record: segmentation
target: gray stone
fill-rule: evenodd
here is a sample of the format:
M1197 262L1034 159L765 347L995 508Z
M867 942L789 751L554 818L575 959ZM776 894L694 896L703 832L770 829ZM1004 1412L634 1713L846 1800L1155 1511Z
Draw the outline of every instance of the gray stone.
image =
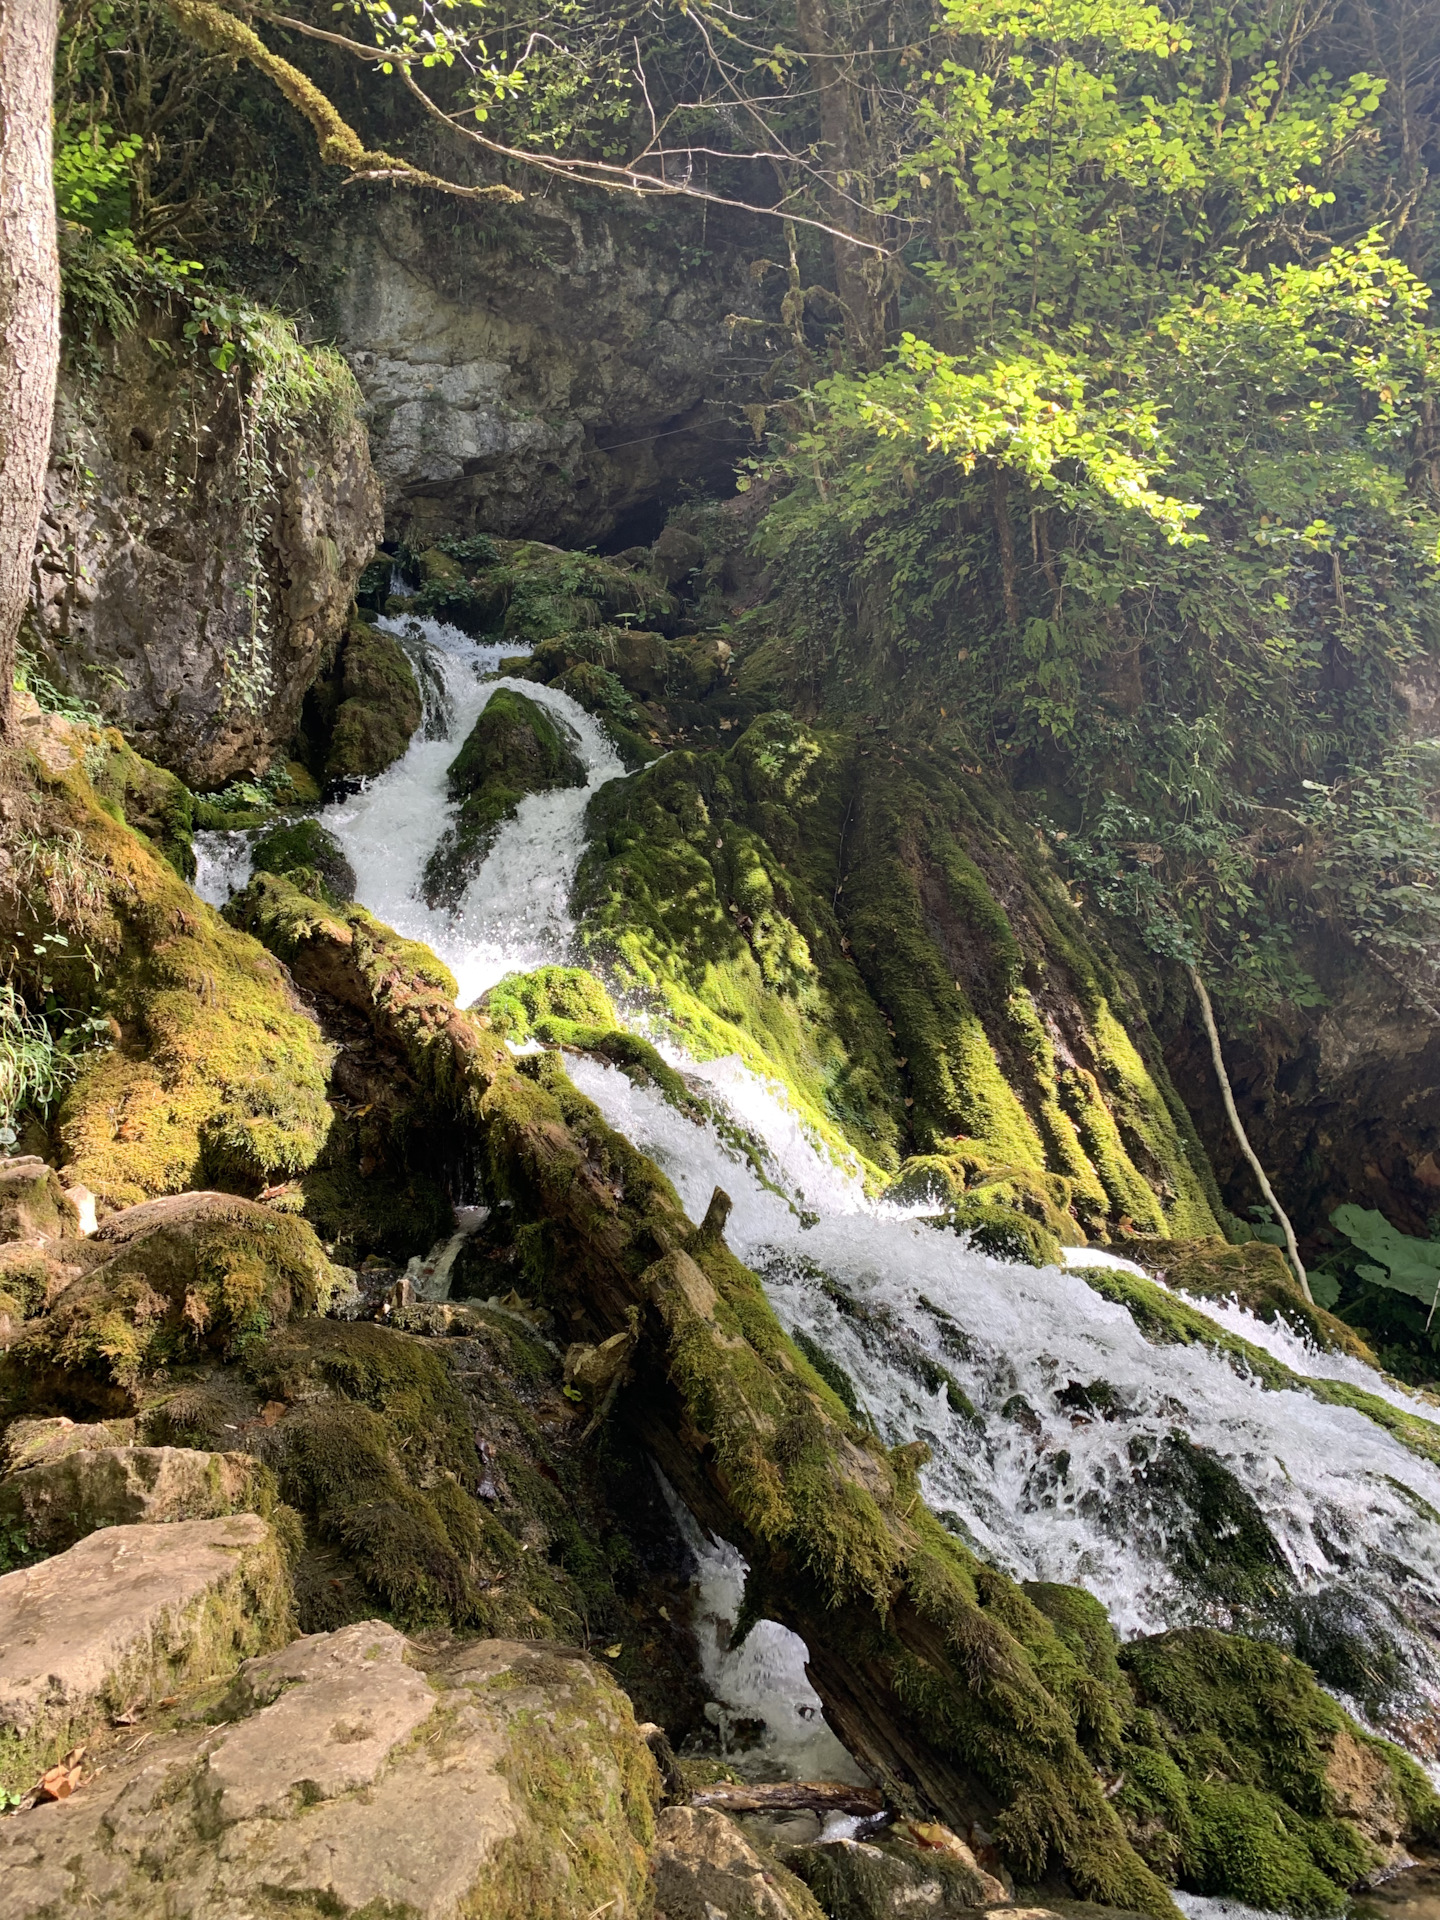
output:
M98 370L65 372L58 391L46 501L35 558L33 614L49 668L70 690L94 702L140 751L200 789L219 786L241 771L263 771L296 731L303 695L344 626L357 577L372 555L382 520L363 424L308 421L289 443L270 446L276 482L253 506L262 526L258 551L268 628L257 657L252 641L251 562L240 529L247 480L233 381L211 372L204 358L179 337L179 319L150 312L114 343ZM168 341L172 354L156 353L151 335Z
M274 1500L274 1485L266 1469L245 1453L207 1452L185 1448L116 1445L105 1427L73 1427L69 1421L18 1422L25 1429L67 1427L71 1433L21 1438L22 1459L38 1450L46 1454L0 1481L0 1523L23 1531L29 1551L56 1554L97 1529L121 1525L211 1519L253 1510Z
M656 1920L780 1920L824 1920L812 1894L789 1872L761 1854L732 1819L715 1809L670 1806L657 1819L654 1857Z
M444 532L488 531L578 544L609 538L629 513L696 481L728 489L748 435L734 425L733 399L750 392L763 338L726 326L727 316L755 309L757 297L748 267L756 249L713 214L698 259L687 262L679 245L656 246L652 215L612 201L591 210L536 197L523 209L464 210L438 226L412 198L356 201L355 216L330 232L329 284L313 274L318 326L339 342L367 397L373 457L385 487L387 522L419 547ZM701 216L670 209L677 242L689 217L701 242Z
M189 1920L265 1920L282 1915L388 1914L411 1920L530 1920L538 1913L635 1915L645 1907L653 1768L619 1689L582 1657L517 1643L481 1642L454 1648L421 1672L418 1653L392 1628L373 1620L302 1640L243 1667L225 1704L226 1724L164 1737L104 1771L62 1803L32 1808L0 1823L0 1920L56 1920L77 1912L126 1920L183 1914Z
M62 1554L0 1577L0 1790L25 1791L66 1750L85 1741L116 1712L147 1705L172 1692L231 1673L241 1660L286 1639L290 1630L290 1587L277 1540L267 1524L252 1514L223 1519L112 1527L93 1534Z

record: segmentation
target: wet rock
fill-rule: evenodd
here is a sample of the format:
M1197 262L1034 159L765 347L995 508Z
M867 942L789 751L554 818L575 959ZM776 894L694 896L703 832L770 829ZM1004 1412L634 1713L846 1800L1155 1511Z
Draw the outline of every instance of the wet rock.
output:
M699 539L677 527L666 526L650 551L650 568L672 589L682 587L693 573L701 567L705 559L705 547Z
M278 1540L267 1523L250 1513L223 1519L105 1528L55 1557L0 1577L0 1790L24 1790L66 1751L83 1742L112 1715L232 1671L240 1661L282 1642L289 1632L290 1594Z
M488 854L503 821L514 817L524 796L566 787L585 786L587 775L569 728L533 700L504 687L493 694L447 773L450 797L461 802L458 815L427 862L423 884L425 898L432 906L457 905L470 879Z
M654 1857L656 1920L713 1920L722 1913L729 1920L821 1920L820 1910L811 1894L790 1872L767 1861L731 1818L713 1809L669 1807L658 1816Z
M356 883L355 872L336 837L313 818L304 818L278 827L263 835L252 850L252 870L283 875L304 892L331 905L345 904L354 898Z
M643 700L662 698L666 690L669 665L669 650L662 634L618 629L613 637L613 671L626 691Z
M45 1456L0 1480L0 1525L22 1533L30 1554L57 1554L98 1529L124 1525L212 1519L272 1506L276 1494L269 1473L247 1454L203 1452L186 1448L96 1444L94 1436L107 1433L105 1427L73 1426L69 1421L19 1422L23 1428L69 1428L69 1435L25 1435L20 1442L23 1452Z
M418 1654L393 1628L371 1620L307 1639L243 1667L225 1704L226 1725L161 1738L63 1802L18 1814L0 1826L0 1920L41 1920L60 1911L119 1916L166 1911L237 1920L271 1907L307 1913L391 1913L441 1920L479 1911L492 1920L528 1920L537 1913L633 1915L643 1904L656 1775L623 1696L582 1657L505 1641L470 1642L420 1671Z
M383 771L404 753L423 716L422 696L408 656L394 636L352 616L339 648L306 694L303 715L303 740L307 759L327 790L350 790Z

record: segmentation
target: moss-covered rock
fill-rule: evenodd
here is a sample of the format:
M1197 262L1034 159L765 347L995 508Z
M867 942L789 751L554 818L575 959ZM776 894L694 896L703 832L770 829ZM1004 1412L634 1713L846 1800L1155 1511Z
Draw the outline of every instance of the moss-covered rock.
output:
M499 688L491 696L447 773L449 797L460 802L458 813L427 862L422 886L429 905L456 905L490 849L501 824L512 818L525 795L584 785L588 776L568 728L535 702L510 688Z
M594 836L577 878L583 941L601 969L646 998L699 1057L736 1052L758 1071L783 1081L816 1133L869 1164L874 1180L908 1160L910 1184L940 1185L942 1206L988 1180L987 1205L1014 1208L1062 1243L1143 1224L1153 1233L1216 1232L1212 1180L1190 1123L1174 1098L1134 991L1095 950L1058 880L1003 803L978 780L957 775L932 751L914 751L768 714L723 753L674 753L635 780L601 789L591 807Z
M1324 1351L1345 1353L1376 1367L1379 1363L1361 1335L1339 1318L1305 1300L1283 1251L1269 1243L1254 1239L1241 1245L1228 1245L1219 1237L1158 1240L1136 1234L1117 1248L1161 1278L1167 1286L1202 1300L1234 1300L1266 1323L1286 1322Z
M1361 1732L1300 1663L1271 1646L1199 1628L1129 1643L1119 1656L1138 1702L1117 1802L1139 1847L1162 1871L1199 1893L1224 1893L1256 1907L1300 1915L1340 1913L1350 1889L1363 1875L1390 1861L1401 1838L1418 1843L1436 1830L1440 1804L1420 1768L1394 1747ZM1369 1792L1355 1792L1363 1776Z
M142 1382L162 1368L207 1354L234 1355L294 1314L324 1310L344 1283L306 1223L230 1195L200 1193L167 1197L127 1209L108 1220L89 1243L92 1271L66 1288L47 1312L27 1322L19 1338L0 1359L0 1407L13 1414L31 1408L131 1412Z
M252 849L252 870L285 875L304 891L333 905L343 905L354 898L355 874L337 838L312 817L280 825L261 836Z
M393 636L353 615L339 644L306 695L302 721L303 752L312 771L326 788L349 788L382 772L404 753L423 716L423 703L413 669L401 643Z
M331 1051L283 973L259 945L226 927L104 797L105 771L115 750L106 735L50 717L44 758L11 756L0 770L0 787L26 818L22 861L0 886L0 937L14 945L17 985L108 1019L113 1045L87 1054L59 1110L55 1131L67 1185L80 1182L111 1207L203 1184L254 1192L314 1163L333 1117L323 1094Z

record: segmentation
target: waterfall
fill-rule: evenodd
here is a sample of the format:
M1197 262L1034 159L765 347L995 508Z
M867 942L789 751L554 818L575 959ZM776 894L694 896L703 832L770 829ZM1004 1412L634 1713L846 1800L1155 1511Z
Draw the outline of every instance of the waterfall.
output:
M1440 1471L1366 1416L1295 1389L1276 1391L1205 1345L1152 1345L1127 1312L1086 1285L1083 1262L1125 1265L1091 1249L1065 1269L1019 1267L987 1257L909 1213L868 1200L856 1169L818 1149L784 1096L731 1059L698 1065L665 1048L766 1149L768 1185L721 1138L607 1065L577 1057L570 1073L611 1122L664 1168L697 1221L717 1184L734 1198L726 1237L759 1274L785 1327L843 1371L859 1412L887 1444L926 1441L925 1496L945 1524L1014 1578L1081 1583L1101 1598L1122 1637L1200 1622L1239 1626L1297 1648L1357 1717L1390 1733L1428 1763L1440 1753ZM395 767L322 814L357 871L359 900L404 935L425 941L453 968L465 1004L508 971L572 959L570 898L590 793L623 770L597 721L557 690L493 677L500 653L435 622L386 621L413 651L423 645L437 686L435 738L427 724ZM446 823L445 769L494 688L512 684L570 724L590 775L587 787L527 797L453 913L427 908L417 895L420 874ZM815 1764L821 1729L808 1720L802 1654L773 1622L737 1654L727 1649L724 1614L737 1606L744 1566L733 1548L695 1536L700 1614L714 1620L705 1671L725 1713L743 1716L768 1697L773 1755L794 1769ZM1344 1379L1438 1424L1440 1411L1348 1357L1320 1353L1284 1325L1264 1325L1232 1302L1203 1311L1306 1378ZM206 844L207 875L239 869ZM1227 1552L1244 1592L1226 1585Z
M594 789L624 772L623 764L597 721L567 695L545 686L495 675L500 658L516 654L515 646L478 643L443 623L402 618L379 623L402 638L413 655L423 645L429 671L444 688L445 730L423 726L404 757L357 794L330 804L319 817L340 841L357 875L357 899L400 934L427 943L455 972L462 1006L509 972L565 958L573 930L568 901L575 868L583 848L585 812ZM501 832L492 852L456 910L428 907L418 893L419 876L448 818L445 771L494 692L508 686L562 719L577 737L589 784L527 796Z

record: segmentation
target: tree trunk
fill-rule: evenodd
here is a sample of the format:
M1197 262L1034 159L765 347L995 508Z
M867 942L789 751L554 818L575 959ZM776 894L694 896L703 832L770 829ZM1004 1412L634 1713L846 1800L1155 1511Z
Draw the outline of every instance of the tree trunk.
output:
M12 695L16 636L29 596L32 561L43 501L59 351L59 272L52 167L52 97L59 0L0 0L0 739L9 738L13 728Z
M847 333L858 361L865 367L879 366L886 345L887 313L885 259L873 246L881 239L879 220L868 210L873 187L869 140L851 62L843 57L829 0L797 0L796 17L799 38L806 55L817 96L822 146L822 166L829 182L826 212L833 224L856 235L857 245L838 238L832 242L837 292L845 309Z

